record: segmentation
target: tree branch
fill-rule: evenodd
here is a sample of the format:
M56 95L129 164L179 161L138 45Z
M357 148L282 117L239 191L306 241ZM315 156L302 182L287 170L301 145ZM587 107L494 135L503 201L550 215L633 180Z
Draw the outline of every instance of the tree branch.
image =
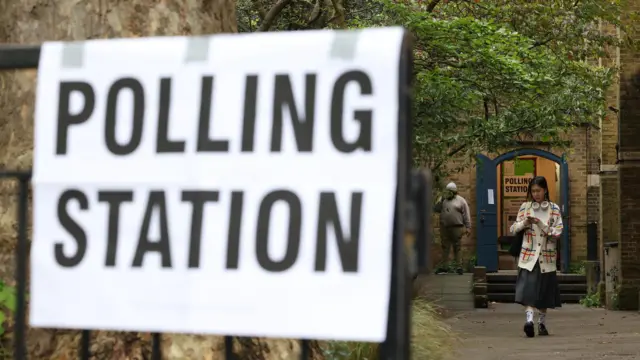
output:
M435 8L440 2L442 0L433 0L427 5L426 12L432 12Z
M484 113L485 121L487 121L488 122L490 115L488 102L486 98L483 101L484 109Z
M260 26L258 30L260 32L268 31L284 8L290 4L293 0L279 0L266 14L263 21Z
M550 37L549 39L542 41L537 41L532 44L529 48L529 50L530 50L536 47L542 46L547 44L554 39L552 38L554 37Z
M345 10L343 6L342 0L331 0L334 10L335 14L330 21L330 22L334 22L335 21L340 28L344 28L345 26Z
M314 7L307 22L307 26L310 26L318 21L323 14L325 10L325 4L324 0L315 0ZM319 27L324 27L324 25L323 25Z
M447 158L440 161L431 168L432 171L435 171L439 169L445 162L446 161L444 160L449 161L452 156L454 156L465 149L467 146L467 144L463 144L451 150L447 153Z
M447 155L449 157L453 156L460 152L466 148L467 144L464 144L460 145L456 148L452 149Z
M252 6L254 10L258 13L258 15L262 21L266 16L266 12L265 10L259 2L259 0L253 0L252 2Z

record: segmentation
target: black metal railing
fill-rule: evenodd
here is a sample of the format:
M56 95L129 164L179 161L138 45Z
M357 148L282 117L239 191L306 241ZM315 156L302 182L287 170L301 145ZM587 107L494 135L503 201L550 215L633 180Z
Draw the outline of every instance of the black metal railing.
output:
M428 249L426 238L430 232L428 223L430 184L429 173L411 173L411 129L410 112L411 108L412 54L410 40L407 35L403 42L399 71L400 81L398 94L399 98L399 142L397 177L397 196L394 227L392 273L387 335L386 341L380 345L380 360L405 360L410 358L411 292L411 278L417 271L424 271ZM17 219L18 240L16 251L16 290L17 294L14 333L14 360L27 360L26 343L26 301L28 246L28 197L32 171L0 171L0 179L11 179L19 181ZM1 45L0 50L0 70L33 69L38 67L41 46ZM82 329L78 357L83 360L88 360L91 356L91 331ZM161 334L153 332L151 342L152 360L162 359ZM233 350L234 342L240 339L230 336L225 336L225 359L238 359ZM301 359L306 360L310 358L311 349L308 340L301 340ZM415 242L412 256L408 255L405 241L407 232L419 240Z

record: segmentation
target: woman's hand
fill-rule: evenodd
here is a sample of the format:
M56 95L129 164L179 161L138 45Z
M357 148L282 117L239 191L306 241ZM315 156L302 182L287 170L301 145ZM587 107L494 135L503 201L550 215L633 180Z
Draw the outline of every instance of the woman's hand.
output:
M538 218L534 217L528 217L527 220L530 224L537 224L541 221Z

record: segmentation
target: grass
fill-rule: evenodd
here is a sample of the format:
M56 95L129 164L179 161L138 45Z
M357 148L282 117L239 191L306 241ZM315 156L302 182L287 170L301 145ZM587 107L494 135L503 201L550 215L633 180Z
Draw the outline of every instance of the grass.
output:
M419 298L414 300L413 309L412 350L411 360L439 360L450 359L454 353L453 349L458 339L456 335L448 325L442 321L437 308L425 300ZM372 343L348 342L330 342L324 344L323 349L326 360L378 360L378 344Z

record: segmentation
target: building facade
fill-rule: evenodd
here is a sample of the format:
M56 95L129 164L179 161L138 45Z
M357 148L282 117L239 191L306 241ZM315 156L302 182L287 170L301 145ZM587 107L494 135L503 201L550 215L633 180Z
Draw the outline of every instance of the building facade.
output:
M471 210L472 224L471 236L463 239L462 244L463 259L470 262L477 261L486 266L486 261L483 256L490 256L481 247L488 243L495 242L494 249L486 250L506 254L496 256L495 267L489 271L515 269L515 264L510 265L502 260L512 261L504 248L500 252L499 238L508 236L508 226L526 196L522 183L536 175L543 175L549 181L551 200L568 209L564 218L568 229L569 259L570 265L587 259L587 230L589 223L598 223L600 214L600 197L599 168L601 128L585 125L575 129L570 138L572 145L570 149L558 150L537 142L524 143L501 154L479 154L482 159L473 166L447 179L456 183L460 195L467 199ZM485 183L488 171L495 173L489 184ZM524 167L532 167L521 174L512 168ZM485 232L489 227L496 235L489 235Z
M566 151L551 148L541 143L525 143L502 154L480 154L483 161L461 173L453 175L449 180L456 182L460 194L468 200L471 210L473 228L471 237L463 239L463 257L467 262L479 261L493 251L500 252L497 238L487 239L487 228L495 227L498 238L504 235L505 223L514 215L512 202L520 201L522 180L533 175L545 174L547 178L555 178L549 183L555 187L555 201L566 207L563 216L568 230L568 263L559 270L570 271L572 265L587 259L588 249L588 233L594 230L597 243L597 259L602 262L605 257L605 247L613 244L617 247L615 296L617 308L625 310L637 310L640 302L640 77L640 62L637 49L609 49L611 60L620 70L618 78L607 95L607 116L600 124L579 126L570 134L571 148ZM495 182L492 178L487 186L479 176L490 177L489 170L479 168L487 159L495 171ZM553 175L548 161L558 163L560 168L565 161L566 174ZM499 269L514 266L498 256L495 266ZM535 166L531 167L531 161L513 165L514 158L525 160L534 160ZM601 262L601 280L606 276L605 266ZM616 28L603 28L602 31L616 32ZM434 246L435 256L439 257L439 246ZM640 10L640 1L636 1L636 10ZM491 214L491 209L495 209L495 215Z

